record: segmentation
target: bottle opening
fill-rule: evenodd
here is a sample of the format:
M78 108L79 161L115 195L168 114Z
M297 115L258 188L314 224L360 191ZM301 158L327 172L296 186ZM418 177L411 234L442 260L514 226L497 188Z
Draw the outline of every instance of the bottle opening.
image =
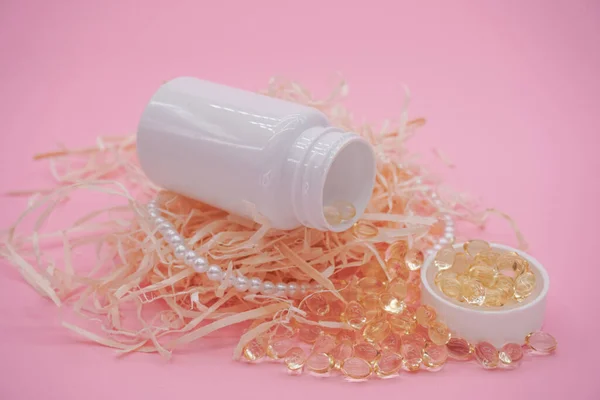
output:
M322 205L323 209L323 217L327 224L327 229L336 232L343 231L351 227L364 212L372 194L376 170L375 160L371 146L363 138L355 136L343 145L336 154L327 171L323 191Z

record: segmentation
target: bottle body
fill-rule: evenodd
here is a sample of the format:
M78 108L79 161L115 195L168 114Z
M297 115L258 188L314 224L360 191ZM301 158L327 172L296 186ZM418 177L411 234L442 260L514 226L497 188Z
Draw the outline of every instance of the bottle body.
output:
M269 219L272 226L281 229L291 229L301 225L310 225L298 210L303 201L294 201L294 196L301 198L303 190L313 197L318 196L313 181L305 177L308 173L306 164L315 152L323 152L322 137L329 137L326 143L340 142L339 137L351 135L331 127L325 116L316 109L193 78L181 77L166 83L157 91L144 111L139 124L137 142L140 163L147 176L159 186L236 214L252 218L256 212ZM308 184L313 187L302 189ZM357 137L352 140L363 140Z

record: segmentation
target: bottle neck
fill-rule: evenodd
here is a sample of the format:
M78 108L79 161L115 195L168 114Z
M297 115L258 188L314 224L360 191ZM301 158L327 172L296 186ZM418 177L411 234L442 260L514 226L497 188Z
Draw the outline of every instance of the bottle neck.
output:
M353 133L346 132L336 128L320 126L308 129L296 140L288 156L288 161L293 162L294 168L291 189L293 212L302 225L325 231L341 232L351 227L364 212L372 194L376 170L375 156L369 143L363 138ZM325 208L337 202L350 203L356 211L355 215L341 221L333 222L326 217Z

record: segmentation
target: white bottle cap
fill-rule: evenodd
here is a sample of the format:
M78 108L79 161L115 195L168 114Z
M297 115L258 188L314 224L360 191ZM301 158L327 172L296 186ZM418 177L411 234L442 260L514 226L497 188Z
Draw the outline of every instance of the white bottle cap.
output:
M450 299L440 291L434 281L437 270L434 263L435 255L428 257L421 269L422 296L421 302L435 308L440 321L446 324L452 331L453 336L461 337L472 343L486 341L499 348L507 343L523 343L525 338L529 333L540 330L542 326L546 307L546 298L549 287L549 278L547 272L539 262L529 255L523 252L507 246L492 243L491 247L500 251L515 252L528 261L531 272L535 273L536 281L536 286L533 293L523 302L495 309L472 306ZM462 248L463 243L454 245L455 249Z

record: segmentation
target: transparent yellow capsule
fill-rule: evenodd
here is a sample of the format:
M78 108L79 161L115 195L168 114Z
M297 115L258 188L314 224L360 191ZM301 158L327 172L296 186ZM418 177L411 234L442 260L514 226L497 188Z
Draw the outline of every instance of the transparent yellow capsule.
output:
M298 331L298 335L299 339L307 343L314 343L321 334L322 334L323 330L319 326L313 325L301 325Z
M461 284L458 279L458 276L454 273L448 273L448 276L442 276L438 282L438 286L443 293L448 297L458 299L461 295ZM448 271L442 271L445 272L450 272Z
M331 356L337 361L343 361L347 359L348 358L352 357L354 349L353 348L352 344L349 342L343 342L336 346L331 352Z
M387 290L390 294L397 298L397 299L402 300L407 296L408 289L408 285L407 281L401 278L396 278L389 282Z
M533 290L535 289L536 281L535 275L531 272L527 271L520 275L515 279L515 292L514 297L519 301L523 300L532 294Z
M462 274L467 272L473 260L467 253L461 252L457 252L454 259L454 262L450 270L450 271L454 272L458 274Z
M353 219L356 215L356 209L354 205L350 202L338 200L331 204L337 209L341 218L342 222Z
M379 295L377 294L369 294L362 299L361 303L365 311L365 315L367 320L372 320L377 319L381 317L383 313L383 311L380 306Z
M434 321L429 324L428 335L430 339L434 344L441 345L445 345L449 341L451 337L451 333L448 327L444 324L440 322Z
M342 318L348 325L355 329L361 329L367 321L366 313L364 308L361 304L356 301L350 301L347 305Z
M378 235L379 231L377 227L371 223L364 221L359 221L354 224L353 228L353 232L356 237L365 239L372 238Z
M380 353L374 345L368 342L362 342L354 345L353 352L355 356L365 360L370 363L375 361L379 356Z
M428 328L431 322L435 321L437 314L434 308L430 306L426 305L420 305L417 309L415 313L416 320L418 324L426 328Z
M436 255L434 261L434 265L440 270L446 270L451 268L454 263L456 254L454 247L450 245L446 245L439 250Z
M345 360L341 366L341 370L344 375L351 379L357 379L355 380L365 379L370 376L372 372L372 368L370 363L358 357L352 357Z
M438 286L443 280L448 279L452 279L457 280L458 278L458 274L452 270L445 270L441 271L438 271L435 276L434 281Z
M495 283L498 276L498 271L496 267L483 264L476 264L471 266L469 270L469 277L478 281L486 287L493 287Z
M499 358L501 362L505 365L510 366L517 364L521 361L524 355L523 349L520 344L512 343L507 343L500 349L499 354Z
M510 277L500 274L497 278L494 288L504 291L506 295L506 298L509 299L513 297L515 289L514 286L514 280Z
M520 257L517 253L513 252L508 252L500 256L497 261L497 266L500 271L504 274L509 276L516 277L528 270L529 264L524 258Z
M284 358L284 362L290 371L297 371L301 369L304 365L306 361L306 356L305 351L298 347L294 347L288 351Z
M316 340L313 346L312 351L314 353L329 353L336 347L337 343L336 338L330 335L322 334Z
M387 318L392 327L393 331L401 335L411 333L415 331L416 327L416 322L412 315L406 313L395 315L391 315Z
M412 333L406 334L401 337L401 344L409 344L409 343L415 346L420 349L424 348L427 342L427 338L421 334L416 332Z
M324 206L323 211L326 221L331 225L338 225L342 223L342 218L340 210L335 206L333 205L326 205L328 206Z
M433 343L429 342L424 347L422 356L424 365L430 368L437 368L443 365L447 361L448 357L448 349L446 345L437 345Z
M374 368L375 371L378 376L383 377L389 376L394 374L399 371L402 366L402 357L398 354L394 352L388 351L383 351L380 357L376 362Z
M406 304L391 294L389 293L382 293L379 298L382 309L387 312L393 314L398 314L403 312L406 308Z
M502 254L497 251L492 249L488 250L485 250L479 253L475 256L474 261L475 263L480 264L491 266L495 266L497 262L497 261L501 255Z
M463 361L471 359L474 351L473 345L472 347L469 342L462 338L456 338L452 337L446 345L450 357L454 359Z
M400 350L401 342L400 337L394 333L390 333L384 340L380 342L380 348L384 350L387 350L393 352L397 352Z
M485 287L479 282L473 279L467 279L461 285L461 296L463 300L470 304L475 305L482 305L485 300Z
M243 353L244 357L249 361L256 361L262 358L266 355L266 349L261 340L254 339L248 343L244 348Z
M526 336L525 341L526 345L537 353L542 354L547 354L551 353L555 351L557 347L557 342L555 338L551 335L545 332L537 331L538 332L533 332Z
M410 248L407 252L404 259L407 266L411 271L415 271L420 269L424 261L424 257L423 253L419 250L414 248Z
M472 257L474 257L478 254L484 251L487 251L491 249L490 245L486 241L480 240L472 240L467 242L463 245L463 246L466 253Z
M422 360L422 348L417 346L413 343L408 342L408 343L403 342L401 348L401 355L403 359L403 365L405 369L412 372L417 371L420 367Z
M386 263L387 262L393 259L404 259L404 258L408 251L408 244L405 240L401 240L393 243L387 248L384 255Z
M310 355L305 362L305 367L312 372L321 374L326 373L330 371L334 365L334 359L329 355L325 353L317 353L315 352Z
M354 331L345 329L343 329L338 332L336 336L336 339L338 343L349 342L354 342L356 336Z
M476 360L486 369L491 369L496 368L499 362L499 354L497 349L491 344L487 342L481 342L476 345L474 352Z
M385 283L375 277L371 276L368 276L363 278L358 281L358 287L365 293L369 294L376 293L380 293L385 290Z
M290 349L294 347L294 341L290 338L285 337L281 338L276 338L270 342L266 350L267 355L273 359L278 359L283 358Z
M328 314L330 310L330 306L327 297L324 293L314 293L307 297L305 303L309 311L313 313L318 316L324 316Z
M506 292L500 289L496 288L485 288L485 299L483 305L490 307L500 307L507 303L509 299Z
M410 276L410 271L406 265L404 259L392 258L386 262L388 272L392 278L399 278L404 280L408 280Z
M364 327L363 332L363 338L367 341L372 343L376 343L386 338L391 332L391 326L389 322L384 319L376 320L369 323Z

